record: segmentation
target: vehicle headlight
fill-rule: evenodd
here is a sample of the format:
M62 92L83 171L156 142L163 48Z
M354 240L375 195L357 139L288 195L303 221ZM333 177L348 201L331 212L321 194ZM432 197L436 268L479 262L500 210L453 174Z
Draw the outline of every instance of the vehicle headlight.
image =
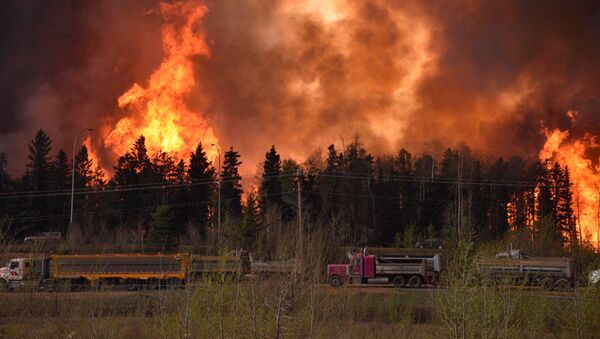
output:
M590 273L588 279L589 277L589 283L592 284L596 284L600 282L600 270L595 270Z

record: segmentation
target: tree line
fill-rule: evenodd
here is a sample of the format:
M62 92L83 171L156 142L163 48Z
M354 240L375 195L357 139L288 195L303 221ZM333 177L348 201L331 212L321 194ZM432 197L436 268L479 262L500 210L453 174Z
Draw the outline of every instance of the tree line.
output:
M69 224L71 176L75 179L75 224L107 229L124 228L134 234L142 234L148 242L166 248L174 247L192 232L205 241L212 241L218 231L227 246L251 248L262 240L270 225L277 223L286 231L296 231L298 223L299 203L302 207L302 222L308 227L333 228L340 243L355 245L412 246L417 239L476 236L482 240L499 240L513 233L528 232L526 237L533 239L542 235L559 244L573 247L581 243L581 234L577 231L569 169L555 163L526 159L517 156L492 158L476 154L464 145L454 148L432 147L431 151L413 154L402 148L394 155L372 156L358 138L342 150L331 145L324 151L317 151L303 163L281 158L274 145L265 154L255 188L243 190L240 172L241 155L231 147L225 152L221 172L207 157L205 145L198 144L186 160L177 161L166 152L148 153L143 135L139 137L126 154L121 155L113 167L114 175L108 180L100 166L92 161L85 145L76 153L73 173L66 153L62 150L53 153L51 138L41 129L28 145L28 160L22 177L11 178L6 171L7 156L0 153L0 209L3 223L16 238L42 231L68 231ZM221 222L217 219L220 199Z

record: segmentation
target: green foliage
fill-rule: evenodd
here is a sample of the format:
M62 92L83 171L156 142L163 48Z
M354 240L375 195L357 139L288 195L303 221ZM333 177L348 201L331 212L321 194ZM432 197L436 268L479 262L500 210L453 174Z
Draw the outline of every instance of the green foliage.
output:
M199 143L194 151L190 156L189 167L187 171L187 175L191 184L189 197L191 204L188 209L189 213L190 221L197 226L201 234L205 234L209 218L210 208L216 187L215 182L215 172L214 168L208 159L201 143Z
M242 163L238 160L240 157L239 153L231 148L225 153L223 167L221 175L221 199L224 212L231 218L241 218L242 214L242 199L241 197L243 192L241 184L241 177L239 173L239 167Z
M263 164L263 168L262 179L260 189L260 202L261 208L264 212L269 208L282 208L283 203L282 198L281 169L281 162L280 157L276 150L274 144L269 151L265 155L265 160Z
M147 239L150 247L156 249L163 251L171 250L175 248L177 244L177 226L171 209L167 206L161 205L151 215Z

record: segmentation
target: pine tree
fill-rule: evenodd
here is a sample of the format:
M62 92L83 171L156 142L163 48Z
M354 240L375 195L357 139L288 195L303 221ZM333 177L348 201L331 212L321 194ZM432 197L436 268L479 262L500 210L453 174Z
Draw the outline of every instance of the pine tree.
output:
M70 187L71 183L71 170L66 153L61 149L57 154L53 162L52 167L52 184L53 188L58 189L65 189Z
M259 226L260 221L259 216L258 206L256 197L254 193L249 193L246 200L246 203L243 210L243 215L242 228L240 234L242 241L242 247L247 249L252 248L254 243L255 239Z
M190 182L190 198L191 204L189 212L190 219L198 228L201 234L205 234L206 228L208 221L210 210L210 203L214 195L215 189L215 172L214 168L208 159L201 143L198 143L196 150L190 154L190 162L187 174Z
M7 163L7 158L5 153L0 153L0 193L7 193L12 191L12 181L6 169ZM10 202L5 199L0 199L0 214L4 217L8 217L11 215L10 206L11 208Z
M36 191L48 189L50 176L50 154L52 142L48 135L41 129L37 133L35 137L28 146L29 151L27 168L29 169L29 178L30 190Z
M239 167L242 163L237 160L240 156L239 153L230 148L230 150L224 153L224 161L221 176L221 197L223 209L227 216L239 219L242 215L242 209L241 198L242 194L241 177L239 174Z
M114 176L111 183L119 187L120 186L137 187L141 185L148 185L157 184L156 175L146 149L144 136L140 136L136 141L130 151L119 158L116 166L114 166ZM133 227L137 227L140 222L145 222L148 218L150 214L145 211L159 205L162 200L162 196L155 191L149 190L132 190L118 193L115 203L120 207L119 219L121 223L128 224Z
M412 155L405 148L401 149L395 162L397 169L391 168L390 176L398 176L398 178L393 178L391 184L397 179L398 185L397 189L400 201L397 207L400 211L398 219L402 227L406 227L414 223L415 219L415 211L417 207L418 199L416 192L417 192L417 186L414 177L414 173L412 161ZM392 194L395 192L388 192Z
M62 190L69 189L71 186L71 168L66 153L60 149L51 165L51 185L53 189ZM52 229L58 231L64 231L66 230L65 226L68 224L69 220L67 216L69 215L70 200L70 196L57 196L49 201L52 210L57 214L64 215L60 220L52 220Z
M277 153L274 144L269 151L265 155L265 160L263 164L262 182L260 188L260 201L261 209L264 213L268 208L274 208L281 209L283 206L281 180L281 162L279 154Z
M177 227L174 216L170 208L165 205L161 205L151 214L150 218L148 236L148 242L150 246L161 251L168 251L174 249L177 244Z
M75 157L75 188L85 188L91 186L92 181L94 173L93 165L93 161L89 158L89 154L86 145L83 145L80 150Z
M570 180L570 175L568 167L566 167L560 179L559 190L559 195L557 203L557 223L563 236L567 237L566 241L570 246L571 249L575 248L579 243L578 238L578 233L576 227L576 219L573 208L573 203L572 186Z
M52 142L48 135L40 128L33 140L28 144L29 153L26 174L22 181L27 184L24 189L31 191L41 191L48 190L51 185L51 171L50 154ZM17 232L30 233L36 233L44 230L48 230L53 226L43 219L52 214L52 204L50 198L41 196L43 197L34 197L20 203L23 209L19 216L27 220L33 220L22 225L18 225Z

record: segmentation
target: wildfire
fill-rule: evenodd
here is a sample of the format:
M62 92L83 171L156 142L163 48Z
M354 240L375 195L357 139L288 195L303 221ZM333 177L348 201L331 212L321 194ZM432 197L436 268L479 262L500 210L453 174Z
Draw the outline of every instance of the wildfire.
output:
M599 199L600 195L600 168L594 165L592 160L587 157L587 151L591 149L599 146L594 137L586 133L581 139L569 140L569 132L556 129L551 131L544 129L547 140L539 155L540 160L550 159L557 162L564 167L568 167L572 183L574 198L574 209L577 220L577 228L581 235L582 239L589 240L595 245L600 248L599 227L600 229L600 203ZM568 116L573 119L577 113L569 111Z
M118 98L118 105L126 115L113 126L104 140L104 145L120 155L126 153L140 135L144 135L149 152L164 151L169 153L177 160L184 159L190 154L199 142L205 145L208 158L212 161L216 156L216 150L209 146L218 142L213 130L207 123L202 113L189 110L185 101L186 97L196 86L193 64L191 58L197 56L210 56L210 51L205 41L205 36L199 24L207 11L207 7L195 1L160 4L160 13L167 20L162 29L162 34L164 58L160 66L150 76L147 87L135 84L126 92Z

